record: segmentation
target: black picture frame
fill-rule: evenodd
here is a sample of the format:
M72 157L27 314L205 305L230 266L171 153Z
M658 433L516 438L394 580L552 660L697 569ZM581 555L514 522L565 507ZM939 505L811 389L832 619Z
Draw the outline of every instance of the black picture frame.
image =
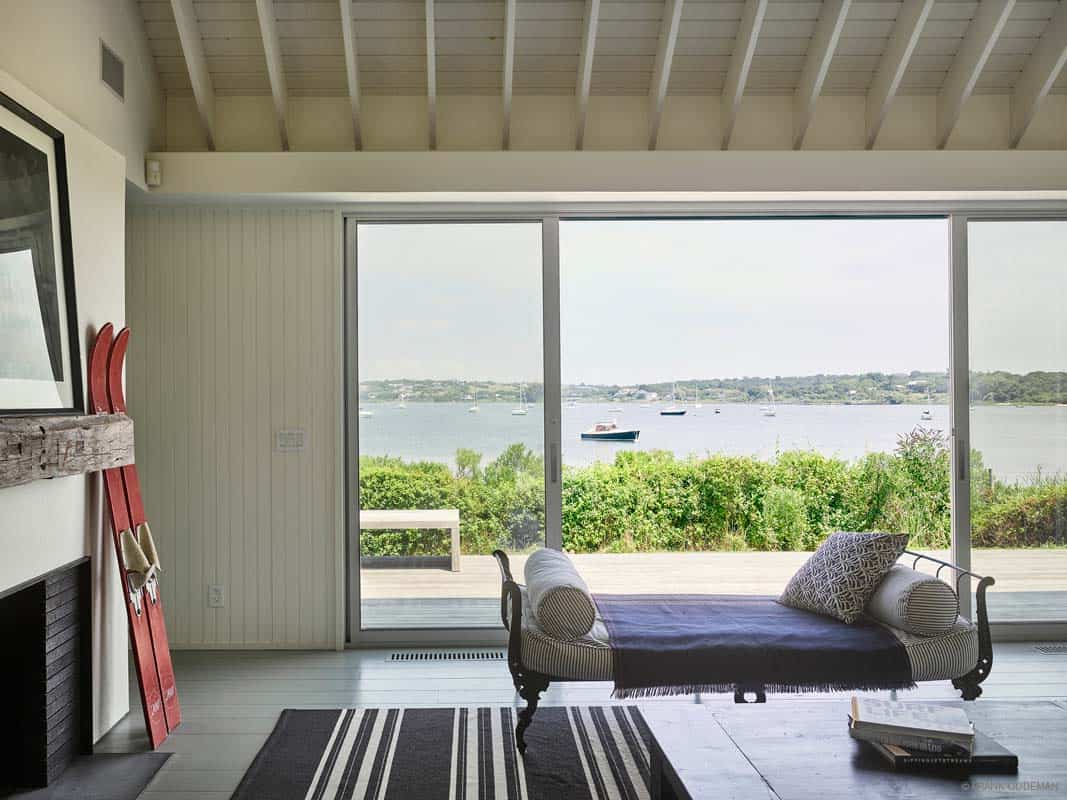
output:
M66 335L68 345L71 402L68 406L49 408L7 408L3 406L4 399L0 395L0 416L76 415L85 413L85 401L73 253L65 137L63 133L5 93L0 92L0 106L52 140L53 146L53 160L56 182L56 205L58 219L53 219L52 224L58 226L59 256L55 269L63 275L63 293L65 304L65 318L61 333Z

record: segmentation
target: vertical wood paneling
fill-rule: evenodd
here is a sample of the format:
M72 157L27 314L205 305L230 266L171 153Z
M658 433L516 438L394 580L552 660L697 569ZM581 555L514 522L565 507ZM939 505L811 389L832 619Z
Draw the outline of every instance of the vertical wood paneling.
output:
M164 559L163 586L172 643L177 647L333 647L336 643L335 503L340 480L335 468L340 433L336 428L337 289L340 273L337 218L332 212L217 208L130 209L128 221L127 288L132 339L127 375L130 410L136 422L137 455L148 513ZM274 453L274 433L283 428L304 429L307 445L302 453ZM227 607L207 609L207 586L213 582L226 586Z

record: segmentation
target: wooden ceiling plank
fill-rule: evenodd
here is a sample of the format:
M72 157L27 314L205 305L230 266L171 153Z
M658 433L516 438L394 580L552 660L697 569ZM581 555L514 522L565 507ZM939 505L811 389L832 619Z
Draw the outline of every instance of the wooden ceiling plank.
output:
M191 0L171 0L172 8L182 50L188 71L194 98L205 134L208 150L215 150L215 105L214 90L207 63L196 17Z
M669 82L671 67L680 24L683 0L666 0L665 5L652 80L649 93L649 150L655 150L657 145L659 130Z
M867 101L867 128L866 149L872 149L898 90L934 4L934 0L906 0L897 19L889 42L868 92Z
M944 149L959 120L964 103L972 95L976 83L1015 5L1015 0L982 0L956 55L939 93L937 113L937 149Z
M508 150L510 146L510 133L514 77L516 14L517 0L504 0L504 22L505 26L504 33L503 86L503 119L502 146L504 150Z
M437 140L436 101L437 97L435 19L434 0L425 0L426 52L427 84L428 136L428 145L430 150L436 150Z
M1011 107L1012 124L1011 135L1011 148L1017 148L1033 120L1041 104L1057 81L1067 63L1067 2L1062 2L1026 63L1012 94Z
M361 115L361 98L357 50L354 26L354 11L351 0L339 0L347 88L349 95L353 128L353 144L355 150L362 150Z
M826 0L809 46L794 98L794 149L801 149L810 126L815 107L836 49L852 0Z
M261 35L276 118L279 130L282 151L289 151L289 142L287 124L287 109L288 95L285 74L283 66L273 0L256 0L256 11Z
M587 0L586 4L579 58L579 65L577 74L576 97L576 150L582 150L584 146L584 139L591 86L595 46L600 10L600 0Z
M729 150L736 119L742 100L760 32L766 15L769 0L747 0L745 5L737 38L735 42L721 98L722 134L722 150Z

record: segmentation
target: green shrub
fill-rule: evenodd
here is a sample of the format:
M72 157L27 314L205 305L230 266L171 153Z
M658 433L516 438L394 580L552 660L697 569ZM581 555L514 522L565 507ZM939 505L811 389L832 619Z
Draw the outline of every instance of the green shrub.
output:
M975 547L1005 548L1057 545L1062 546L1067 544L1067 483L1050 483L1016 491L987 508L980 508L973 512L972 529L972 542Z
M767 492L764 499L763 516L768 529L769 543L774 545L777 549L785 551L797 550L807 528L808 520L804 495L798 490L784 486L774 485Z
M909 532L913 547L947 548L951 529L949 451L941 432L918 429L900 438L893 453L872 453L851 462L809 451L783 451L772 461L725 455L680 459L664 451L623 451L611 462L563 468L562 543L569 552L628 552L738 550L812 550L833 530ZM443 464L378 457L360 459L361 504L365 508L458 508L463 552L487 554L497 547L523 551L544 543L544 460L528 448L517 443L483 467L481 455L469 450L457 450L455 470ZM1039 480L1028 486L983 481L972 490L972 517L976 547L1017 547L1067 544L1067 481ZM447 554L447 532L436 535L423 531L376 532L365 537L362 552L371 555ZM980 453L972 453L972 469L982 464Z

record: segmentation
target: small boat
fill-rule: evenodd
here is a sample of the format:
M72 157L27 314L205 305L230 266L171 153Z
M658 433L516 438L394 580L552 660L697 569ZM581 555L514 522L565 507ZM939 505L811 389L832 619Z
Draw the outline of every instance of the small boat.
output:
M619 413L623 413L624 409L622 407L616 406L608 409L609 413L613 413L614 414Z
M920 418L921 420L928 421L934 419L932 414L930 410L925 410L921 413Z
M687 409L683 406L679 405L675 402L676 396L676 387L672 385L672 390L670 398L670 405L660 410L659 413L662 416L683 416L687 413Z
M525 393L525 384L520 384L519 395L519 405L511 411L511 414L517 416L524 416L528 414L528 406Z
M700 401L700 394L699 389L695 390L695 395L693 407L695 409L702 409L702 404Z
M407 409L406 398L406 394L400 393L398 398L398 402L396 407L399 409Z
M373 411L368 409L360 408L357 415L361 418L366 418L373 417L374 413Z
M590 429L581 433L579 437L583 440L618 441L623 441L632 442L638 439L640 431L633 429L619 429L615 421L609 422L601 422L597 423Z
M761 414L766 417L776 417L776 410L773 392L773 384L769 384L768 391L768 404L760 407Z
M480 408L478 404L477 396L477 392L475 389L473 396L473 405L467 409L468 413L476 413L480 412Z

